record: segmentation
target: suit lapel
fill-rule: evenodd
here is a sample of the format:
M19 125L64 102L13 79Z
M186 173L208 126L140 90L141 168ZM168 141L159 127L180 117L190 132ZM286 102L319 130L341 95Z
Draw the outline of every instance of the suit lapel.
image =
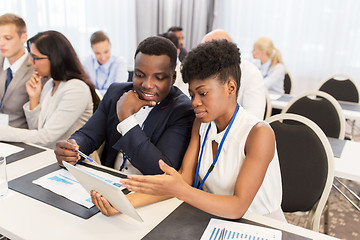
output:
M9 85L6 92L5 96L4 101L15 91L16 91L17 87L21 86L23 82L26 82L30 79L24 79L25 75L27 75L29 70L30 72L31 70L31 64L28 63L28 60L29 56L27 56L27 57L21 66L16 73Z
M3 70L4 58L1 58L1 62L0 77L0 96L2 97L4 92L6 77L6 71Z

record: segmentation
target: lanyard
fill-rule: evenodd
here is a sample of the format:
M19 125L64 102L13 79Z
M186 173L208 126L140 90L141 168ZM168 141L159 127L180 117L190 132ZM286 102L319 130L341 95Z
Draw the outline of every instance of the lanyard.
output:
M120 167L120 171L122 171L125 165L127 159L124 154L125 153L122 153L123 157L123 162L121 166ZM142 125L141 128L143 130L146 119L145 120Z
M265 75L262 77L264 78L268 77L269 71L272 65L273 64L270 64Z
M96 75L95 84L97 89L101 90L105 90L105 86L109 79L111 72L112 66L114 65L115 61L113 61L110 65L108 69L107 75L106 78L101 87L98 85L101 83L98 83L98 71L101 71L101 69L100 69L102 65L99 66L96 70Z
M215 158L209 168L205 176L198 187L197 186L199 173L200 167L201 162L204 148L208 133L210 129L211 125L210 123L209 126L206 132L205 137L202 144L200 155L197 166L195 178L194 183L194 187L200 189L201 189L204 183L214 168L217 161L225 140L237 114L239 107L238 103L237 106L230 122L221 141L216 154Z

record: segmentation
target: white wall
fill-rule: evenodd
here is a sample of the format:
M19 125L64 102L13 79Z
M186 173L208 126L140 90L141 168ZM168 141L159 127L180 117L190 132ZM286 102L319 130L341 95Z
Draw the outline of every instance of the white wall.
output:
M216 22L216 27L225 29L241 49L243 57L251 59L251 52L254 42L258 37L265 36L272 38L275 45L281 52L285 64L295 81L294 86L294 93L315 89L319 86L320 82L333 74L340 73L351 76L360 83L360 1L354 0L318 0L314 1L308 0L297 1L293 0L226 0L221 2L221 7L218 11L220 16Z

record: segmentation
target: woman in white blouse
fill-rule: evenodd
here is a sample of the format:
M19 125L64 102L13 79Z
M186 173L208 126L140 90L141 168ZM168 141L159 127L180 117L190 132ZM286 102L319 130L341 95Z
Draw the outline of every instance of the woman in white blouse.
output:
M271 39L267 37L261 37L255 41L252 53L254 58L260 60L261 64L262 65L258 66L263 76L265 85L269 91L275 93L284 94L284 79L286 72L286 70L282 60L280 51L276 48L275 48L273 43Z
M26 85L26 89L29 96L29 102L25 103L23 107L26 117L28 123L29 129L14 128L9 126L0 126L0 141L26 142L33 143L48 147L53 148L58 140L67 138L84 124L91 116L98 103L98 99L96 95L94 86L90 83L74 50L71 44L65 36L58 32L54 31L48 31L39 33L27 41L29 53L31 57L29 61L33 64L34 71L33 75ZM42 87L42 80L45 77L50 79Z

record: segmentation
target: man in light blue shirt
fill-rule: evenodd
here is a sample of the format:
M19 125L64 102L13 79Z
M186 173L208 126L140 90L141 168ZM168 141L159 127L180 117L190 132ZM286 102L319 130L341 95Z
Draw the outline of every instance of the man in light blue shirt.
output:
M83 63L85 70L89 76L91 81L96 85L97 89L103 96L107 90L112 83L117 82L127 82L128 78L127 65L126 61L121 57L111 56L111 44L109 39L107 35L102 31L98 31L93 33L90 39L91 47L93 51L94 55L89 56Z

